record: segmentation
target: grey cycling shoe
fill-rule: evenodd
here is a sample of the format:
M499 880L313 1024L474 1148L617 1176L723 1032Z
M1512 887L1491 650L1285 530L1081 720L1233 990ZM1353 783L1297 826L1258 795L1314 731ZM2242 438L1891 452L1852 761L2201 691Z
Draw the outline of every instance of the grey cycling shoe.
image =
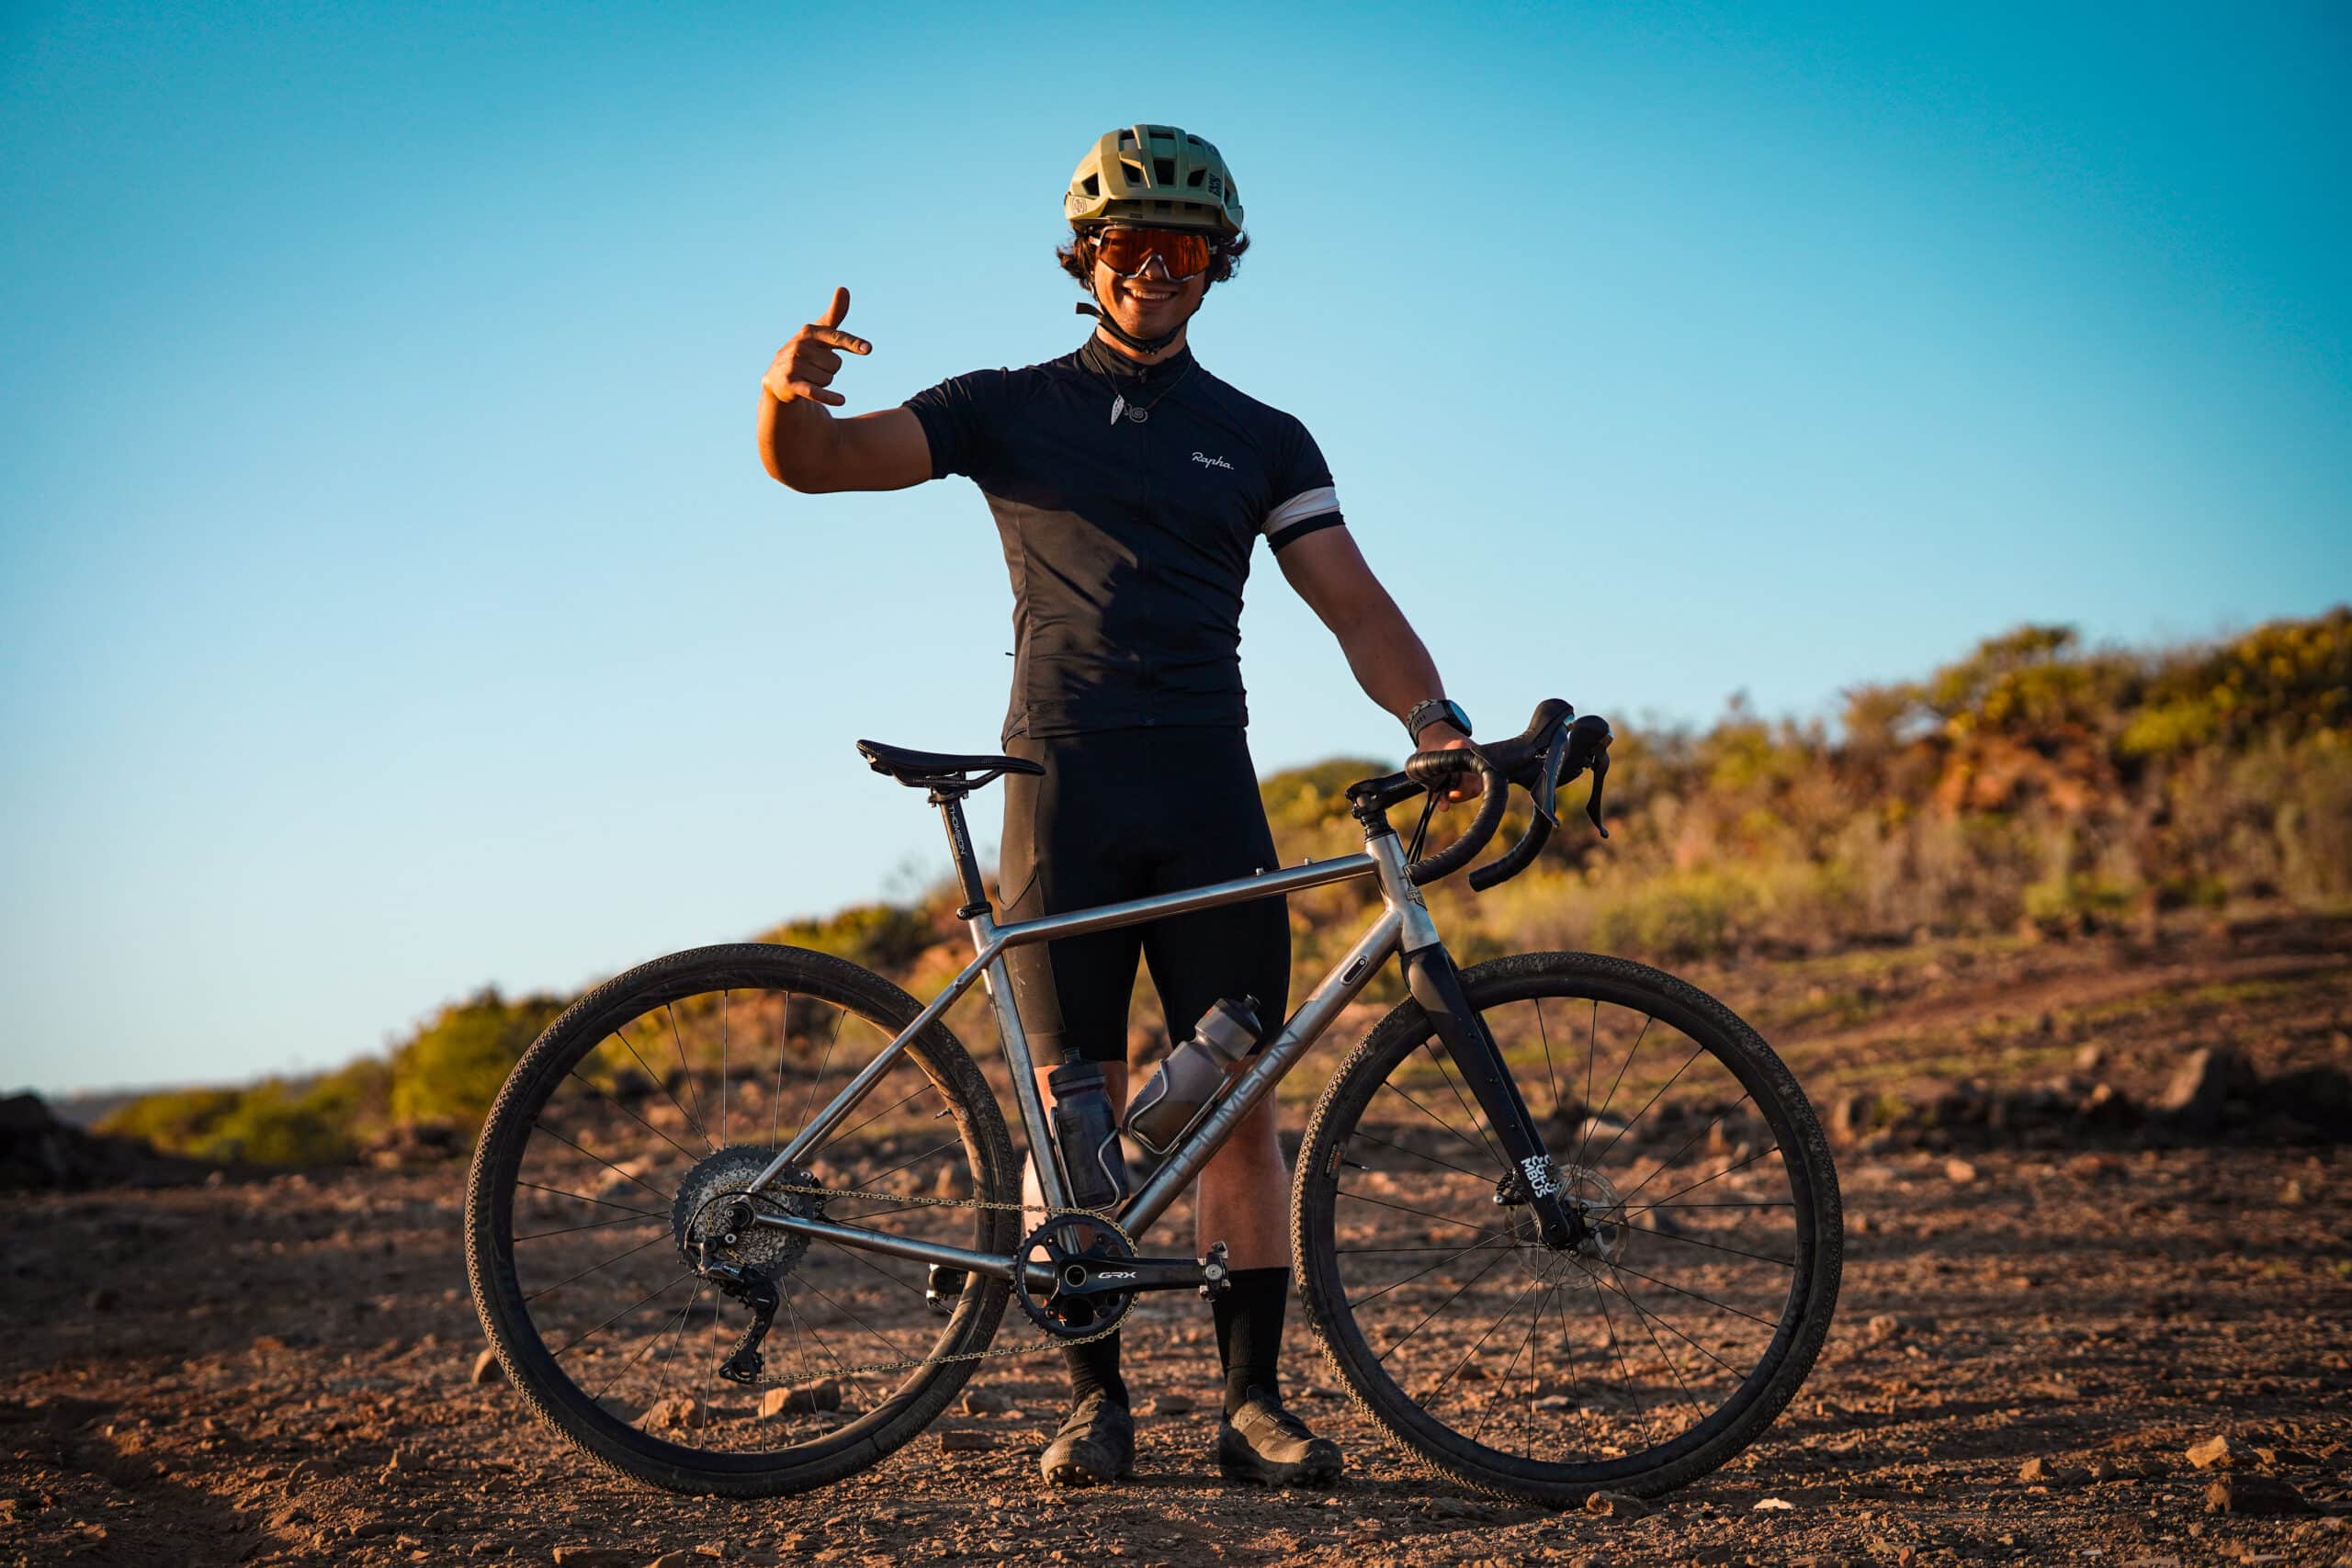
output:
M1055 1485L1083 1486L1110 1482L1133 1473L1134 1422L1130 1411L1101 1393L1092 1393L1080 1402L1044 1451L1039 1463L1046 1482Z
M1344 1465L1340 1450L1331 1439L1316 1436L1272 1395L1253 1387L1241 1409L1219 1424L1216 1459L1226 1480L1273 1485L1323 1486L1337 1483Z

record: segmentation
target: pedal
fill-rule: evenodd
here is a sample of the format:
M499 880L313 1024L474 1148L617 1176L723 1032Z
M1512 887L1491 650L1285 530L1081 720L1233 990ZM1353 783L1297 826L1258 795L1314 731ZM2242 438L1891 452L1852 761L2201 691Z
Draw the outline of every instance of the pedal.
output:
M1204 1299L1211 1299L1227 1290L1230 1284L1227 1244L1220 1240L1212 1244L1206 1255L1196 1260L1204 1278L1198 1292Z
M950 1266L934 1264L928 1267L924 1305L934 1314L943 1317L952 1316L967 1281L967 1270Z

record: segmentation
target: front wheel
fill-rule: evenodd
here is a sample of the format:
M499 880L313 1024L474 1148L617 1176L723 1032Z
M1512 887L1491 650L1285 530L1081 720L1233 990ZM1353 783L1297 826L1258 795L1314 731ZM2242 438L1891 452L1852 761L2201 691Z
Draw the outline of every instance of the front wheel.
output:
M1574 1246L1547 1247L1490 1128L1419 1005L1408 1000L1380 1021L1324 1091L1301 1147L1292 1201L1295 1260L1308 1314L1340 1379L1396 1438L1428 1465L1480 1490L1547 1505L1573 1505L1598 1488L1656 1495L1715 1469L1754 1439L1785 1405L1810 1371L1828 1329L1841 1273L1842 1222L1837 1180L1819 1123L1789 1070L1752 1030L1709 995L1648 966L1590 953L1507 956L1464 972L1464 989L1495 1039L1586 1226Z

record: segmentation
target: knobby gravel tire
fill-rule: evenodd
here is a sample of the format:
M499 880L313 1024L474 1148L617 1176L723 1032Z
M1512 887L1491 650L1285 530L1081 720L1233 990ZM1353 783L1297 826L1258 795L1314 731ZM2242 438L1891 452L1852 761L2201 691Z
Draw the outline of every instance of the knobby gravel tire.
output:
M1666 1447L1683 1449L1657 1463L1639 1464L1642 1455L1574 1464L1532 1461L1487 1449L1432 1417L1386 1372L1349 1310L1333 1246L1337 1161L1348 1134L1394 1066L1432 1037L1427 1014L1409 998L1382 1019L1329 1082L1316 1107L1303 1142L1293 1185L1292 1232L1295 1269L1306 1314L1339 1382L1403 1451L1430 1470L1486 1494L1546 1506L1574 1507L1597 1489L1657 1496L1720 1468L1758 1437L1789 1403L1815 1364L1832 1321L1840 1280L1843 1235L1840 1196L1826 1140L1806 1097L1789 1070L1756 1032L1715 998L1668 974L1631 961L1588 953L1548 953L1508 956L1472 967L1462 976L1469 1001L1478 1010L1539 996L1591 999L1641 1010L1709 1048L1747 1090L1783 1151L1798 1213L1800 1273L1761 1360L1724 1407Z
M469 1176L465 1243L472 1296L496 1356L526 1404L589 1456L621 1474L674 1491L750 1497L792 1494L828 1484L874 1465L912 1438L945 1410L978 1363L947 1359L914 1372L910 1382L864 1416L791 1455L713 1451L679 1446L621 1420L594 1401L559 1368L531 1321L516 1275L511 1245L514 1186L535 1119L567 1072L615 1028L679 998L724 988L784 990L854 1011L896 1033L920 1014L921 1005L899 987L865 968L822 953L776 944L743 943L694 949L662 957L622 974L581 998L541 1034L510 1074L485 1122ZM1017 1168L998 1102L966 1049L941 1022L909 1043L949 1104L974 1165L978 1198L1018 1202ZM945 1353L971 1353L989 1347L1009 1298L1005 1281L975 1280L944 1325ZM1010 1253L1017 1238L1014 1213L981 1212L990 1252Z

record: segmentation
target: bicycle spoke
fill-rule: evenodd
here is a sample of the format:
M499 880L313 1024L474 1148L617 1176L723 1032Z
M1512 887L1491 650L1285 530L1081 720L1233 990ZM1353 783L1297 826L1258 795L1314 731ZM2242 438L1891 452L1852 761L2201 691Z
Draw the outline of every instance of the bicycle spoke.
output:
M1341 1190L1339 1195L1358 1201L1412 1214L1507 1240L1516 1240L1510 1234L1401 1204L1393 1203L1361 1193Z
M550 1353L550 1359L560 1360L562 1356L670 1290L682 1280L700 1278L688 1270L681 1273L664 1284L566 1344L562 1348Z
M1360 1308L1391 1292L1425 1276L1456 1258L1473 1252L1483 1250L1493 1245L1490 1241L1482 1240L1454 1251L1447 1256L1365 1296L1351 1302L1353 1307Z
M1621 1199L1621 1207L1645 1188L1660 1171L1668 1168L1700 1140L1720 1124L1724 1117L1749 1101L1752 1097L1745 1091L1739 1100L1714 1114L1706 1123L1670 1156L1655 1166L1642 1180L1625 1192Z
M1494 1151L1481 1139L1474 1139L1461 1132L1420 1102L1416 1097L1392 1082L1383 1082L1382 1088L1396 1094L1417 1109L1425 1116L1468 1146L1494 1157Z
M693 1071L688 1063L682 1034L673 1006L665 1004L663 1010L668 1017L681 1067L681 1073L694 1105L694 1117L696 1127L707 1144L712 1143L702 1117L698 1090ZM711 1144L714 1150L720 1145Z
M1510 1165L1493 1146L1480 1122L1478 1113L1473 1110L1455 1083L1451 1071L1432 1041L1428 1052L1437 1066L1442 1080L1464 1111L1487 1154L1498 1166L1508 1169Z
M516 1242L565 1235L618 1225L641 1224L650 1220L661 1223L667 1223L667 1216L651 1215L641 1217L623 1217L594 1222L547 1231L516 1234L513 1238Z
M1461 1173L1483 1183L1490 1183L1493 1179L1455 1164L1381 1138L1359 1129L1353 1136Z
M626 1205L613 1203L606 1200L595 1198L525 1180L518 1179L515 1184L519 1188L526 1188L602 1206L627 1209ZM629 1209L628 1213L659 1218L668 1217L651 1211Z
M1676 1232L1658 1230L1622 1222L1628 1230L1690 1246L1733 1254L1759 1261L1768 1262L1793 1270L1797 1266L1795 1260L1755 1252L1717 1243L1704 1241Z
M701 1158L637 1114L605 1091L580 1074L575 1067L567 1076L578 1082L634 1122L664 1141L691 1161Z
M783 993L783 1002L779 1013L778 1044L774 1091L772 1097L772 1122L770 1148L777 1146L780 1136L780 1122L784 1096L784 1077L793 992L787 990Z
M1535 998L1535 1011L1539 1032L1544 1050L1547 1078L1552 1096L1553 1116L1556 1119L1561 1107L1560 1095L1557 1079L1548 1042L1548 1032L1545 1028L1541 998Z
M1594 1130L1605 1118L1626 1071L1645 1039L1648 1028L1653 1020L1645 1013L1643 1023L1635 1040L1620 1064L1608 1093L1599 1111L1591 1111L1589 1093L1587 1100L1588 1112L1573 1164L1583 1166L1588 1164L1584 1157ZM1597 1002L1594 1015L1597 1027Z
M707 1133L663 1080L662 1075L653 1072L622 1029L616 1026L612 1032L613 1037L619 1039L645 1076L648 1081L660 1088L686 1122L706 1143L707 1147L712 1146Z
M522 1299L526 1303L548 1296L574 1282L660 1243L666 1238L662 1236L657 1236L581 1271L556 1284L526 1295Z
M1427 1314L1400 1338L1392 1342L1375 1359L1385 1363L1388 1356L1417 1334L1419 1330L1493 1269L1496 1265L1511 1254L1508 1251L1499 1251L1468 1281Z
M1768 1328L1777 1328L1778 1324L1696 1292L1692 1292L1618 1262L1611 1265L1612 1269L1711 1306L1719 1310L1760 1325Z
M1695 1046L1690 1055L1644 1105L1619 1131L1591 1163L1597 1167L1624 1136L1672 1086L1697 1058L1705 1053L1705 1047L1702 1044Z

